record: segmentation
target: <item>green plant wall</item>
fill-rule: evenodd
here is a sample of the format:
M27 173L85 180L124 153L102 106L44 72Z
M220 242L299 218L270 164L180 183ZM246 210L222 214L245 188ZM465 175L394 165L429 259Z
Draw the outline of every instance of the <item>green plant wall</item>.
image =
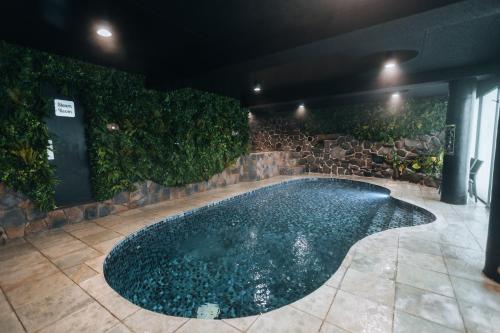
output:
M392 142L400 138L414 138L419 135L439 133L444 129L447 106L447 99L443 97L430 97L432 98L404 99L399 105L392 105L384 102L339 106L310 112L306 118L304 124L306 131L314 133L341 133L350 134L359 139L384 142Z
M430 97L415 99L403 99L399 105L391 105L385 102L377 102L360 104L344 105L316 108L307 108L304 114L299 116L296 110L277 112L270 110L259 111L254 114L264 123L273 123L281 119L298 128L310 135L334 133L352 135L358 139L390 143L400 138L414 138L420 135L440 133L444 129L447 106L447 97Z
M1 42L0 47L0 181L30 197L41 209L48 210L54 206L54 188L56 180L53 176L53 171L48 162L47 155L47 143L49 138L47 129L41 120L44 115L45 109L44 100L39 96L36 82L40 79L40 69L35 66L33 51L12 47Z
M47 83L56 88L59 93L79 101L85 109L87 117L87 135L93 188L96 200L105 200L124 190L131 189L134 182L148 179L163 185L180 185L205 180L222 170L247 151L249 138L247 111L241 108L238 101L225 97L191 89L163 92L146 89L142 76L111 69L0 42L0 181L28 196L43 210L54 208L54 187L56 180L47 159L47 141L49 137L42 118L52 112L52 102L41 95L41 85ZM119 125L119 131L109 132L106 126L111 123Z

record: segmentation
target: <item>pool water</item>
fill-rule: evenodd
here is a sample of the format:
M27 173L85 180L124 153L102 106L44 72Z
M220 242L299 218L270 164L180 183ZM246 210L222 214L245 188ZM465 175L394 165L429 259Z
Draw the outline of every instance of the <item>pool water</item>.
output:
M373 233L392 228L424 224L433 221L436 217L423 209L390 197L388 190L374 185L346 180L326 179L302 179L264 188L163 221L139 231L128 237L114 248L105 260L104 274L111 287L130 301L146 309L174 316L213 318L230 318L248 316L266 312L296 301L317 289L335 273L351 246L357 241Z

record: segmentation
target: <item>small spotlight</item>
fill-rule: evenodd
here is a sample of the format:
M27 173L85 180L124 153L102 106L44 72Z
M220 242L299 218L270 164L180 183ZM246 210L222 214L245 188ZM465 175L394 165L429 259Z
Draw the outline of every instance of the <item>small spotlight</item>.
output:
M396 67L397 65L395 61L387 61L389 62L385 63L384 68L387 69L392 69Z
M261 86L257 84L257 85L254 86L253 91L258 94L259 93L260 93L262 89L261 90Z
M300 118L304 117L306 113L306 108L304 103L300 103L297 108L296 111L296 116Z
M111 132L119 131L119 126L115 123L110 123L106 125L108 131Z
M396 92L392 93L391 97L394 98L399 98L400 97L400 93L399 92Z
M96 33L100 36L106 38L108 38L112 37L112 33L108 28L102 27L98 29L97 29Z

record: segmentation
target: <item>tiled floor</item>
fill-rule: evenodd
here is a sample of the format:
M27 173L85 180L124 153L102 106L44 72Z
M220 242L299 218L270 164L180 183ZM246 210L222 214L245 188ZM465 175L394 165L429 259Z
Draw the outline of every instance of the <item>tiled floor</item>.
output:
M85 223L72 225L15 240L0 249L0 332L137 332L193 332L213 333L248 332L252 333L307 332L335 333L343 332L500 332L500 287L486 280L481 274L487 228L488 212L482 205L452 206L439 202L436 190L406 183L387 180L349 177L389 187L393 196L413 203L432 211L439 219L434 223L418 227L390 230L365 238L353 246L338 271L319 289L295 303L259 316L226 320L209 321L165 316L144 310L128 302L109 287L102 276L102 263L107 252L126 235L163 217L174 214L253 189L296 177L278 177L259 182L242 183L181 199L162 203Z

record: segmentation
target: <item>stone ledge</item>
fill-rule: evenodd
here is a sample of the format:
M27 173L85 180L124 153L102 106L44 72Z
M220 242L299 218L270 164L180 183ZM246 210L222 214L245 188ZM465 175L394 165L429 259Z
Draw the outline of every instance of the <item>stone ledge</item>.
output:
M261 153L277 150L291 154L298 159L298 165L303 165L306 172L315 172L333 175L354 175L367 177L392 178L395 174L394 170L390 161L392 154L396 154L401 160L411 161L421 156L437 153L442 147L443 133L432 135L422 135L414 139L403 138L392 143L378 142L373 142L369 140L357 140L352 135L336 134L321 134L310 136L298 130L293 136L286 127L269 125L254 125L252 129L252 142L254 150ZM409 171L397 176L398 180L402 180L433 187L438 187L438 182L434 178L421 173ZM281 174L288 174L289 170L283 170Z
M22 237L26 234L52 228L60 227L66 224L79 223L86 220L91 220L118 213L128 210L164 201L176 199L245 181L256 181L281 175L279 170L290 169L290 164L295 165L296 161L290 161L292 157L289 152L258 152L239 157L236 162L229 166L223 171L207 180L183 186L163 186L149 180L136 183L134 191L118 193L112 198L103 202L96 202L80 205L60 208L50 212L39 212L26 197L0 183L0 228L3 232L2 236L10 239ZM301 168L295 167L293 174L302 173Z

